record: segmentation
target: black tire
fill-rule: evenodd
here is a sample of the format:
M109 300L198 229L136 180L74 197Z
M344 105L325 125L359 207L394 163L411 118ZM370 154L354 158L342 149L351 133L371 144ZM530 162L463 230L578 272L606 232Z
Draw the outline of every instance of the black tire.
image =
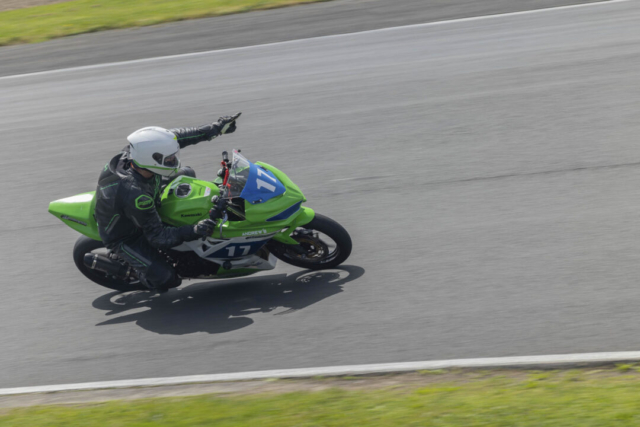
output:
M299 245L289 245L273 240L268 243L267 247L277 258L286 263L302 268L317 270L334 268L346 261L352 251L352 241L347 231L337 222L325 216L316 213L314 219L309 223L299 228L290 236L302 243ZM309 232L309 230L321 233L329 237L335 244L335 249L331 250L322 239L316 239L312 236L306 237L302 233ZM303 254L298 250L303 245L307 253ZM320 245L314 245L314 239ZM313 257L307 257L308 252Z
M123 292L138 290L148 290L145 286L139 283L130 283L126 281L117 279L113 277L108 277L105 273L91 269L84 265L84 254L105 248L104 244L100 241L97 241L85 236L80 236L74 245L73 254L74 263L83 275L95 283L110 289Z

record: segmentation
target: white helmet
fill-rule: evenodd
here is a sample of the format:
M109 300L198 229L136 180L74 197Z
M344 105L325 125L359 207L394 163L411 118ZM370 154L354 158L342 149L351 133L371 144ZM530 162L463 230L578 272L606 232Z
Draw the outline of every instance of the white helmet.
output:
M175 134L163 128L153 126L140 129L131 134L127 138L130 143L130 157L137 167L147 169L156 174L164 176L171 176L175 174L180 166L179 154L180 148Z

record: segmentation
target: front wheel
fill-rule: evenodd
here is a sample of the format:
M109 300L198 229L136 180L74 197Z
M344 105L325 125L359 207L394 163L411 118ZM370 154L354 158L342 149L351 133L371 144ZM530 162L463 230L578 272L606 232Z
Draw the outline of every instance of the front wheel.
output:
M267 245L268 249L279 259L289 264L299 267L313 270L328 269L334 268L346 261L352 251L352 241L347 231L338 222L317 213L310 223L296 229L291 235L294 240L299 241L299 245L291 245L272 240Z
M89 268L84 263L84 255L87 253L103 253L107 251L102 241L97 241L85 236L81 236L77 240L73 250L73 257L75 265L85 277L98 284L107 288L123 292L138 290L149 290L138 281L128 281L116 278L100 271Z

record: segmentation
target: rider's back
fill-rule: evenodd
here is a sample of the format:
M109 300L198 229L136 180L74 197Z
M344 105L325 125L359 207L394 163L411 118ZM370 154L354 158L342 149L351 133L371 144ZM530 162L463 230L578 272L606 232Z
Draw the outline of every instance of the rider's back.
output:
M128 154L124 151L112 159L101 172L96 191L96 205L95 212L101 238L107 247L111 248L116 246L117 244L142 232L142 224L136 224L136 216L130 214L131 208L143 210L154 209L158 195L158 183L159 179L155 177L148 179L139 176L129 167Z

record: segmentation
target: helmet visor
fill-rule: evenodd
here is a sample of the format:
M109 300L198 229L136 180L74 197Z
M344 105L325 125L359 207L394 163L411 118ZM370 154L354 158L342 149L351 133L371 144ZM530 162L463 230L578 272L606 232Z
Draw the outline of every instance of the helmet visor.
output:
M171 168L177 168L180 166L179 151L164 157L163 164L163 166Z

